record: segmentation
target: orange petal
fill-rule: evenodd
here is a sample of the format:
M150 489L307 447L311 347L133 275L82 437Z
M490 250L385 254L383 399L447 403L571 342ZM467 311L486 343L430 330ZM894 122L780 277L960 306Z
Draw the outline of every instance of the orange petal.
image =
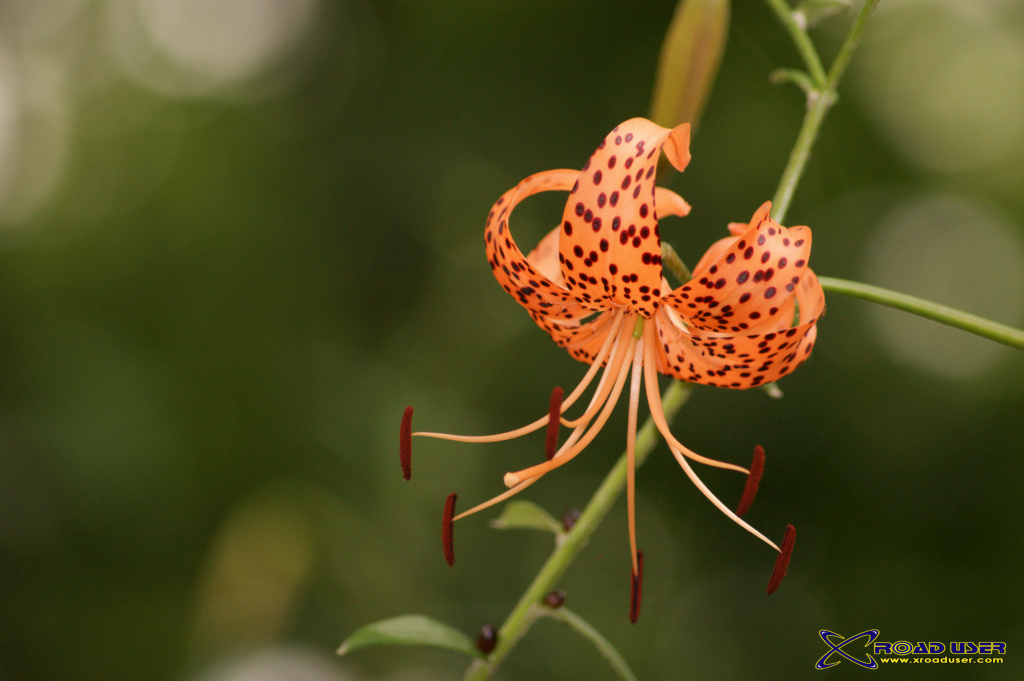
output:
M487 257L496 278L503 288L524 307L547 318L569 320L577 317L585 312L563 287L553 282L530 263L513 240L508 219L514 207L524 198L543 191L569 190L575 180L577 172L569 170L554 170L531 175L499 198L489 213L485 229L485 242Z
M790 372L807 358L813 345L816 333L815 320L781 331L750 335L707 334L703 336L689 334L671 324L663 309L656 318L659 337L657 365L658 371L684 381L713 386L741 389L756 387L775 380Z
M548 233L526 257L528 262L550 281L557 286L564 289L565 285L562 278L558 256L559 241L561 229L556 227Z
M657 309L662 294L661 253L654 182L659 153L662 149L676 168L683 170L689 161L689 124L683 124L670 131L645 119L635 118L621 124L608 135L584 166L572 188L563 216L559 248L562 276L566 287L582 305L607 309L611 306L624 306L630 312L650 318ZM686 211L689 207L682 203L666 213Z
M811 246L811 231L806 227L784 228L769 217L770 203L766 203L755 213L750 229L726 248L711 262L702 259L700 267L695 268L692 279L665 298L684 318L688 326L701 331L742 333L759 330L772 331L784 329L792 324L792 312L787 318L785 311L807 269Z
M605 312L596 317L581 324L575 321L571 323L555 323L543 315L530 313L537 324L546 331L559 346L565 348L575 358L586 363L591 363L600 350L608 336L614 329L617 312Z

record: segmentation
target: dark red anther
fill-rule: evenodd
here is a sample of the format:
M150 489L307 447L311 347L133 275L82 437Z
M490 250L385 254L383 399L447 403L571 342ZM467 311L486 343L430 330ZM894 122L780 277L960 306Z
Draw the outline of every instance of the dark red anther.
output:
M638 574L631 574L631 599L629 615L630 622L634 624L637 622L640 612L642 596L642 587L644 564L642 551L637 551L637 556Z
M400 430L400 461L404 479L408 481L411 477L411 460L412 434L411 425L413 412L413 408L410 406L405 409L402 419Z
M780 553L776 561L767 589L769 595L775 591L785 576L789 564L795 541L795 528L791 524L787 526L781 545Z
M569 532L574 526L580 517L581 514L578 508L568 508L562 515L561 520L564 531Z
M454 563L453 536L453 519L457 494L453 493L448 496L445 505L443 518L442 537L443 548L446 561L452 567Z
M563 392L562 388L556 386L553 390L550 399L548 421L546 433L545 450L546 460L551 460L557 452L560 423L561 405L563 396Z
M761 445L755 446L749 474L745 484L741 498L736 511L737 516L743 516L750 508L755 498L764 469L765 459L765 453Z
M476 643L479 650L485 654L490 654L496 646L498 641L498 636L497 631L491 624L485 624L480 630Z
M566 599L566 593L562 590L555 590L548 593L543 600L544 605L552 609L556 609L562 606Z

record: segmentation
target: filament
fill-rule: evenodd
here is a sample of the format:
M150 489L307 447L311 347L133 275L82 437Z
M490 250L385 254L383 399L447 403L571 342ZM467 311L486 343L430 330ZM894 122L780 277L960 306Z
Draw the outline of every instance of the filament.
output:
M749 476L749 471L741 466L708 458L695 453L680 443L672 434L665 418L657 379L656 360L656 349L657 339L654 333L646 334L644 341L645 347L645 378L646 388L651 415L659 431L671 447L675 448L693 460L715 467L737 471Z
M628 524L629 540L634 574L638 574L637 557L637 548L635 522L635 448L637 415L640 392L640 387L643 365L643 347L638 343L635 348L632 366L628 414L626 459L626 480Z
M566 450L565 444L556 454L552 460L515 472L506 473L504 481L507 487L516 486L524 480L542 475L570 461L589 444L603 427L613 410L624 385L630 364L622 363L610 394L604 401L604 407L594 423L581 439ZM626 353L633 351L637 340L631 338Z
M536 431L548 425L550 418L546 415L526 426L510 431L497 434L476 436L451 434L435 432L414 432L413 436L434 438L467 443L486 443L503 441L517 438ZM575 389L562 401L561 408L562 413L572 406L589 385L596 374L602 367L604 361L617 338L617 331L622 322L621 313L612 321L613 327L590 367ZM563 420L564 425L574 427L567 423Z
M692 469L684 456L674 447L670 447L670 450L687 475L695 485L716 507L737 524L779 552L779 547L758 531L740 518L720 501L707 487L699 478Z

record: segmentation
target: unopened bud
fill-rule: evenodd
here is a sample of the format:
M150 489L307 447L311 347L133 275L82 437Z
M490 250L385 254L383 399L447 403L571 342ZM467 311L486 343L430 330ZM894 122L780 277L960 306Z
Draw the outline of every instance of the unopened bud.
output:
M649 118L663 127L672 128L684 122L691 123L691 132L696 128L716 78L728 35L730 7L730 0L679 0L661 49Z

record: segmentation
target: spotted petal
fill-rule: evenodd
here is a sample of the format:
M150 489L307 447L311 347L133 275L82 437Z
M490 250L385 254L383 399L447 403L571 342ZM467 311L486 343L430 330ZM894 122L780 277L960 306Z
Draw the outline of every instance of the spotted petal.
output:
M769 217L770 204L766 203L758 210L744 232L717 242L696 266L692 279L665 298L666 305L659 316L659 371L690 382L744 389L772 381L790 372L808 357L816 336L816 321L824 307L824 296L816 276L807 266L812 235L807 227L784 228ZM729 231L742 232L734 224Z
M691 335L684 330L670 324L658 323L659 342L658 371L684 381L727 388L746 389L774 381L791 372L809 356L816 337L816 319L782 331L747 335L731 335L712 334L705 336Z
M792 325L795 292L807 268L811 245L811 233L808 227L784 228L769 217L770 203L765 203L754 215L746 232L732 239L726 248L721 247L728 239L718 242L719 247L701 259L694 271L691 280L665 297L665 303L674 307L692 329L718 333L743 333L761 328L773 330L787 329Z
M569 190L575 181L577 173L571 170L552 170L532 175L501 196L492 208L488 216L485 229L485 243L487 256L493 272L500 285L532 314L539 314L550 320L575 320L585 313L569 292L546 276L530 263L513 240L509 225L509 217L514 207L524 198L543 191Z
M689 162L689 124L684 124L672 130L661 127L645 119L635 118L620 125L609 134L584 166L573 187L563 215L559 250L562 276L566 287L585 306L595 310L622 307L650 319L658 308L663 290L655 187L654 182L659 153L663 148L672 165L682 171Z

